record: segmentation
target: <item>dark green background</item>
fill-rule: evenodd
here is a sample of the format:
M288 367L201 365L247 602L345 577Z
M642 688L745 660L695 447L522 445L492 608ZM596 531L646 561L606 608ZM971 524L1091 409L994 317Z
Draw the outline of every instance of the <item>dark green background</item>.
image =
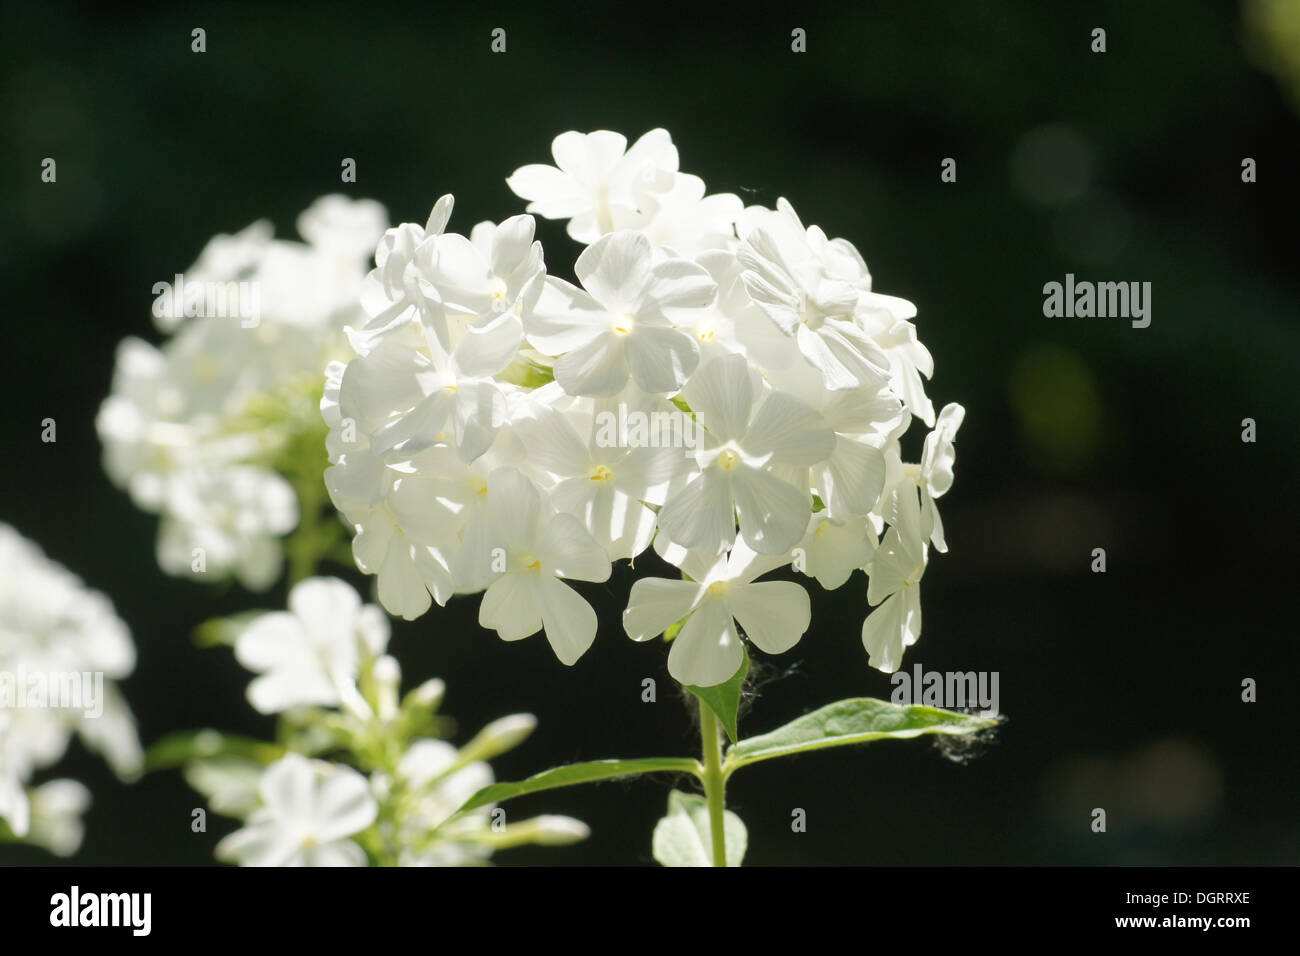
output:
M793 5L777 17L660 6L328 5L89 12L58 4L6 4L0 19L0 270L5 302L0 516L113 599L139 644L139 669L124 685L147 743L172 730L205 725L266 736L272 725L244 703L245 675L226 650L194 647L192 626L218 613L283 605L283 588L262 597L165 578L152 559L157 518L139 512L105 478L92 420L109 387L115 343L129 333L159 341L150 321L151 285L190 265L208 238L268 216L283 236L314 197L337 190L385 202L394 220L423 221L439 194L456 193L455 229L521 211L503 178L523 163L549 161L549 141L564 129L671 130L686 170L753 203L789 197L805 220L857 244L882 290L917 302L919 332L937 360L931 398L965 404L955 488L942 504L952 554L934 559L925 581L923 638L906 659L934 670L997 670L1007 725L977 759L960 765L920 741L819 754L752 769L734 780L729 801L749 824L751 864L1298 863L1300 840L1294 733L1297 420L1296 115L1283 85L1246 55L1242 12L1233 4L1144 0L1080 5L996 2ZM496 765L505 780L568 760L694 752L695 734L667 676L663 646L632 644L617 626L627 575L590 589L603 623L594 648L571 670L558 664L541 636L512 645L476 628L474 599L395 627L392 645L410 682L441 675L463 734L508 711L537 713L539 733ZM125 787L75 747L62 767L95 791L81 863L205 863L228 822L212 816L207 835L189 832L197 796L172 772ZM792 653L766 664L768 683L742 726L758 733L839 696L889 695L889 678L868 668L858 635L866 599L860 578L832 595L814 591L814 627ZM499 863L645 863L667 787L645 782L556 792L520 801L515 812L569 812L592 825L593 839L572 848L503 852ZM1013 160L1023 136L1048 123L1071 126L1091 149L1090 191L1062 207L1026 199ZM1152 326L1138 331L1120 319L1044 319L1041 287L1065 276L1154 283ZM550 269L565 275L577 250L557 223L540 224ZM41 851L9 848L0 862L47 862ZM1108 573L1089 574L1090 550L1108 549ZM340 186L342 157L358 160L358 183ZM958 183L939 183L941 158L958 159ZM1243 677L1259 680L1260 703L1240 702ZM808 30L808 54L790 53L790 29ZM1108 53L1089 52L1092 27L1108 29ZM1259 183L1240 182L1243 156L1258 159ZM58 159L57 185L38 180L44 156ZM1091 808L1108 809L1109 832L1089 831ZM192 27L207 29L207 54L189 53ZM58 420L58 444L39 442L42 418ZM645 676L659 679L659 703L640 702ZM490 54L489 32L508 30L508 53ZM1068 181L1067 166L1041 166L1047 185ZM1240 442L1244 417L1258 420L1259 443ZM807 810L807 833L790 832L791 809Z

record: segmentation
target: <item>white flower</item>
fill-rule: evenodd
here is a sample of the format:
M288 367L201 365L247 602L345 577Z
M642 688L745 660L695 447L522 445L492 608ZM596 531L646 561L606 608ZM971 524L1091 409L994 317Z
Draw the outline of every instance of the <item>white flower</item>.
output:
M55 779L33 789L30 794L30 806L31 818L27 841L35 845L42 846L57 856L66 857L73 855L80 847L84 834L82 816L91 804L91 792L80 782L69 779Z
M273 584L280 571L281 553L278 536L290 531L298 522L297 499L292 487L274 471L242 465L216 471L198 470L184 480L171 483L166 503L167 513L160 530L157 560L164 571L174 575L213 573L218 576L233 572L251 590L264 590Z
M341 408L354 412L362 428L370 435L372 449L380 455L400 445L407 451L416 451L440 441L454 442L465 461L477 458L487 450L506 416L506 399L492 377L503 370L514 358L523 336L519 317L509 312L486 317L469 326L458 347L448 354L432 329L424 329L425 351L419 351L398 340L385 341L347 365L340 389Z
M811 611L807 592L797 583L782 581L755 582L758 577L786 563L787 559L757 554L738 540L730 553L713 561L697 552L676 555L689 581L646 577L634 583L623 619L624 629L633 640L646 641L663 633L672 623L687 619L673 641L668 661L670 674L683 685L712 686L728 680L739 668L744 654L735 625L740 625L751 642L769 654L781 654L794 646L808 628Z
M586 292L551 276L533 313L524 323L530 344L545 354L561 356L555 362L555 378L567 392L577 395L612 395L624 388L630 375L644 392L661 393L676 392L697 367L700 351L692 336L673 326L691 321L692 316L712 304L717 288L705 269L681 258L657 259L648 238L637 231L622 231L599 239L581 254L574 269Z
M678 173L673 176L671 187L661 192L647 192L639 197L640 211L635 214L615 214L617 228L634 228L644 233L656 246L665 247L682 256L692 257L706 250L731 248L735 243L734 225L743 213L743 203L736 195L727 193L705 196L705 181L694 175Z
M871 309L860 306L856 314L858 322L889 361L890 387L903 401L908 410L927 424L933 427L935 419L933 406L925 392L922 376L929 377L933 374L933 360L929 352L917 337L915 327L894 308ZM915 309L908 304L910 313L915 315Z
M224 838L217 846L217 857L247 866L362 866L367 863L364 849L350 838L373 824L379 809L365 777L350 767L313 760L291 753L265 769L258 789L263 805L249 816L244 827Z
M335 195L320 198L298 218L305 243L271 239L270 224L259 223L236 236L217 236L183 276L184 287L173 290L171 274L155 302L155 318L170 336L159 348L129 337L119 347L111 392L96 418L107 473L113 482L129 491L136 506L162 515L158 548L159 564L170 574L190 576L200 569L214 578L233 574L254 590L268 587L278 577L283 559L280 537L294 528L299 519L294 491L276 472L290 443L318 425L315 394L322 370L348 348L344 328L365 318L359 303L369 256L384 227L386 213L378 203Z
M419 269L429 259L435 247L432 242L444 232L455 202L451 195L444 195L435 204L425 225L404 223L385 231L374 250L375 268L365 275L359 298L366 317L355 331L349 329L349 339L360 354L365 354L373 344L419 318L437 303L437 293Z
M430 279L440 295L443 307L449 319L471 319L506 313L521 315L535 304L545 272L541 243L534 240L535 221L531 215L517 215L500 223L480 222L472 229L468 239L456 234L447 234L438 239L431 262Z
M630 415L640 415L643 422L674 421L669 416L682 414L670 404L633 390L613 400L585 403L566 414L553 405L541 404L518 417L518 431L528 451L528 468L555 482L550 491L551 502L558 510L577 516L613 560L635 557L649 546L655 527L656 513L646 504L663 505L670 480L684 464L684 449L667 444L655 445L649 439L663 437L659 434L647 435L644 445L632 443L630 436L617 433L620 412L625 423Z
M921 633L920 583L926 569L927 559L926 543L930 530L924 523L918 500L918 490L912 479L907 479L893 489L886 517L891 526L881 540L872 559L869 574L868 601L875 609L865 620L862 629L862 641L870 656L870 665L886 672L896 671L901 664L905 647L915 644Z
M299 216L296 225L299 234L315 249L336 255L347 263L368 257L387 228L387 210L380 204L372 200L355 200L338 194L321 197Z
M385 651L389 635L388 621L378 607L362 604L356 592L346 582L330 578L310 578L295 585L288 596L289 611L263 614L238 636L234 652L242 665L261 674L248 687L248 700L261 713L275 713L301 705L338 706L341 702L340 687L355 683L363 654L374 659Z
M886 430L901 420L901 404L887 389L877 391L868 388L846 391L821 392L817 406L836 436L835 448L826 461L814 467L813 484L826 506L829 516L837 520L867 515L875 509L883 490L886 477L886 461L880 447L882 441L881 430Z
M877 544L876 533L867 517L852 518L837 522L824 510L811 515L808 531L799 546L804 552L805 573L814 578L827 590L837 589L845 582L854 570L868 566Z
M79 578L46 557L40 548L6 525L0 525L0 816L16 835L61 852L73 845L72 792L66 785L27 792L33 774L60 761L74 732L91 749L102 754L119 777L129 780L140 773L142 755L133 717L114 681L129 675L135 666L135 649L129 633L106 597L85 587ZM74 697L66 697L68 674L81 678ZM83 681L87 673L95 679L91 686Z
M414 807L403 820L400 843L403 848L401 866L460 866L477 864L491 856L491 846L473 839L489 825L490 807L484 807L458 820L436 839L428 841L428 835L443 824L478 791L494 782L494 776L488 763L477 761L458 766L459 750L444 740L422 739L414 742L403 756L397 769L405 785L414 794Z
M925 523L932 525L930 539L938 551L944 554L947 550L942 523L935 501L950 489L954 480L955 449L954 442L956 434L964 418L965 411L962 406L954 403L945 406L939 414L935 428L926 436L918 475L922 500L922 516Z
M574 264L577 286L547 273L529 215L476 225L467 238L445 231L451 198L441 199L425 227L405 223L384 235L363 298L368 322L348 335L356 358L329 366L321 411L329 426L326 488L355 533L353 552L360 569L378 576L379 600L388 611L413 619L456 594L483 593L479 622L511 640L545 629L561 660L573 662L593 640L595 613L562 579L582 576L561 567L579 557L590 580L605 580L609 561L634 560L652 543L662 554L690 553L709 570L727 555L752 551L788 563L834 589L860 567L890 582L908 526L892 527L902 481L919 490L920 556L947 549L935 501L951 482L952 445L961 406L946 408L918 464L903 464L900 443L914 416L934 426L934 411L923 389L934 363L915 333L913 303L875 291L869 267L852 243L803 224L784 198L772 209L744 207L734 194L709 195L703 179L681 171L668 133L656 129L631 146L612 132L564 133L552 144L557 166L523 166L507 181L535 215L568 220L569 234L585 245ZM885 594L874 584L871 647L914 641L920 620L913 579ZM683 421L669 443L635 440L632 416ZM710 625L720 662L736 660L723 627ZM709 642L676 643L678 663ZM902 657L876 649L873 664ZM571 553L542 557L559 542ZM890 547L875 551L882 532Z
M880 385L887 381L888 360L853 318L859 299L859 288L830 272L812 244L792 208L782 200L779 214L771 217L745 237L737 254L746 270L741 278L754 301L786 335L794 337L800 353L822 373L827 389L838 390Z
M659 526L672 540L688 548L716 553L732 546L738 521L741 535L752 549L767 554L785 554L804 533L812 506L806 468L830 456L836 439L817 412L786 393L773 391L758 396L744 357L734 355L711 362L694 377L682 393L706 431L705 447L696 454L700 469L659 512Z
M590 133L567 132L557 136L551 145L556 167L538 164L521 167L506 182L518 196L530 200L527 211L551 219L569 218L568 235L580 242L589 243L614 230L617 215L637 214L646 194L665 191L671 187L678 163L677 152L666 130L654 129L642 136L629 150L622 134L603 130Z
M504 468L492 473L488 495L496 519L500 569L482 597L479 615L480 626L496 630L503 640L519 640L543 629L560 662L571 666L590 647L597 629L596 615L588 603L562 580L571 579L598 582L607 580L611 571L608 556L577 519L569 514L546 515L537 488L515 469Z

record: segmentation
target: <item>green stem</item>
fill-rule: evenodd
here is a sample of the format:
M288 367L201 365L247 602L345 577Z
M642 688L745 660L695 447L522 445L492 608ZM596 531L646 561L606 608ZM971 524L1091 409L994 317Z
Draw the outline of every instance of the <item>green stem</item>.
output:
M711 708L700 700L700 717L704 764L703 782L709 813L713 860L714 867L723 867L727 866L725 836L725 779L722 769L720 736L716 718Z

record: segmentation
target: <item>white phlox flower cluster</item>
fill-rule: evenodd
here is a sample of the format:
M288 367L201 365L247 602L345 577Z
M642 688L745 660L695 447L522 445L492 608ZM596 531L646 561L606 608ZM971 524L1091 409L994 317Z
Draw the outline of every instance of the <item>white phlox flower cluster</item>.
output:
M361 866L376 863L407 866L457 866L487 863L495 849L524 843L561 844L585 838L589 830L580 821L558 816L544 816L500 826L489 804L457 817L462 805L494 779L488 759L519 744L536 726L533 716L521 713L493 722L462 748L424 733L437 728L433 715L445 692L442 682L434 678L400 698L401 668L387 652L389 621L377 606L363 604L352 586L333 578L309 578L291 588L288 610L259 614L238 634L233 647L238 661L259 675L248 686L248 700L260 713L282 715L292 747L265 765L247 756L225 755L189 763L185 774L213 810L242 820L242 826L218 843L217 858L249 866Z
M949 489L961 406L948 405L937 417L923 387L934 366L913 325L917 309L907 300L875 292L865 261L851 243L804 224L784 198L773 208L747 207L733 194L708 195L700 178L681 172L669 133L654 129L630 146L617 132L563 133L552 144L555 165L525 165L506 181L528 204L526 214L476 225L465 236L448 230L453 198L440 198L425 225L402 224L384 233L361 295L365 316L347 330L356 357L330 365L322 410L330 429L326 486L353 531L356 564L377 579L379 601L392 613L411 620L458 594L482 594L478 621L510 641L543 631L560 661L571 665L589 648L597 631L597 615L572 582L605 582L615 561L630 561L650 548L681 571L681 579L643 578L633 585L622 623L629 637L643 642L681 625L672 641L668 670L681 683L711 687L730 678L742 661L742 637L769 654L794 647L810 623L810 602L803 584L763 577L787 565L834 589L865 568L871 612L861 632L873 666L894 671L920 631L919 584L931 548L947 550L935 502ZM569 236L585 246L572 268L577 284L548 273L532 215L567 220ZM920 463L903 463L899 442L915 416L931 427Z
M97 423L107 474L141 509L162 515L156 554L162 570L174 575L237 576L248 588L263 590L279 577L283 554L280 539L299 522L299 500L277 461L297 433L317 426L320 379L327 363L348 351L342 328L359 314L358 298L374 244L387 226L387 213L379 203L326 195L300 215L297 226L306 243L274 239L269 222L257 222L237 234L214 237L189 271L155 285L154 318L159 331L169 336L160 348L134 337L119 343L111 393L98 412Z
M128 676L135 667L135 648L128 630L104 595L89 589L71 572L47 558L39 547L6 525L0 525L0 831L67 857L79 848L83 831L81 816L90 804L90 791L77 780L56 779L31 787L33 776L61 760L74 734L89 748L101 754L120 778L132 779L141 771L142 755L132 714L114 681Z

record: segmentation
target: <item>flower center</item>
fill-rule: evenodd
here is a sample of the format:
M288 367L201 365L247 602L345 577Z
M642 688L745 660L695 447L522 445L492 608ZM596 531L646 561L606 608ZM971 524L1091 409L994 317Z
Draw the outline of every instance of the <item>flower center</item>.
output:
M591 481L610 481L613 477L613 473L604 465L598 465L591 473L589 477Z
M612 329L616 334L623 335L629 335L635 326L635 317L629 314L624 313L613 317Z

